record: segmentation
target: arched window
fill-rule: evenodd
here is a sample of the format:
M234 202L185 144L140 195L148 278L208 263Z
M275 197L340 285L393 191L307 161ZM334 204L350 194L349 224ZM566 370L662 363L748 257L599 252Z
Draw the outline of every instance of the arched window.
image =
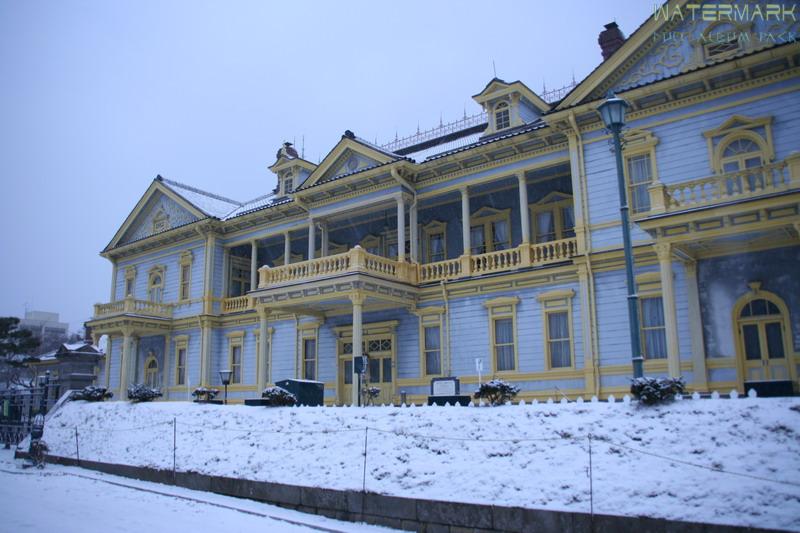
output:
M158 388L158 363L154 355L152 355L145 361L145 377L144 381L145 385L151 388Z
M510 127L510 113L509 106L507 102L499 102L495 107L494 113L495 121L495 129L496 131Z
M151 272L148 285L148 299L152 302L161 303L163 296L163 289L164 281L163 274L160 270Z
M764 151L758 135L751 132L745 132L721 141L718 149L719 153L719 163L724 174L734 173L736 174L726 180L728 194L751 192L765 187L765 175L761 168L765 163Z

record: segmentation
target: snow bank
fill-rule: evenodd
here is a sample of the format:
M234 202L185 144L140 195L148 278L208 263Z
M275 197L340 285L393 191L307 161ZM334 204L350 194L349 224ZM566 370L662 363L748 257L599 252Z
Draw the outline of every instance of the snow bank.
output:
M598 513L635 515L800 530L800 399L681 400L667 406L648 408L625 402L516 405L493 408L485 407L264 408L160 402L147 404L71 402L52 417L44 433L54 455L75 457L77 428L81 459L172 469L173 465L173 418L175 423L177 469L291 484L372 491L392 495L537 508L589 511L589 434L592 446L593 508ZM367 449L365 478L363 449Z

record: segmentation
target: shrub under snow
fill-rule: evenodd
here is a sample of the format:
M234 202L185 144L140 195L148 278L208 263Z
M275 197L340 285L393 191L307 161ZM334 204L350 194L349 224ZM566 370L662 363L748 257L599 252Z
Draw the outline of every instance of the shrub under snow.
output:
M149 387L143 384L134 384L128 388L127 395L129 400L133 402L148 402L153 400L162 396L161 390Z
M92 386L88 386L83 389L72 393L70 400L82 400L92 402L104 401L105 399L109 399L113 397L113 393L102 387Z
M295 395L280 387L274 386L265 389L262 393L262 399L267 400L268 402L268 406L292 406L297 403L297 399Z
M502 405L514 398L521 390L517 387L502 380L496 379L481 384L474 394L474 398L488 401L492 405Z
M684 393L685 385L683 378L664 378L643 377L632 379L631 392L642 404L649 405L654 405L668 402L674 400L676 395Z

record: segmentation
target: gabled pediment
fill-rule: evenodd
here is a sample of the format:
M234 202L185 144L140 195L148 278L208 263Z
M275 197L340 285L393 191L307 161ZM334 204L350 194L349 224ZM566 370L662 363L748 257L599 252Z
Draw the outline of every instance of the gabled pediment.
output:
M551 204L560 202L565 201L570 201L574 198L569 194L557 191L552 191L536 202L537 205L542 204Z
M473 96L473 100L483 106L487 103L514 94L516 94L528 101L535 108L544 113L550 109L550 105L542 99L533 91L520 81L506 82L498 78L493 78L480 93Z
M758 35L776 35L789 33L797 23L793 21L778 22L754 15L753 11L758 4L763 11L764 4L740 1L730 3L690 2L686 0L671 0L656 7L645 22L606 60L577 85L557 106L557 110L604 98L610 90L617 93L719 62L735 56L776 45L776 40L759 40ZM728 9L744 10L749 9L747 17L728 20L725 14Z
M160 180L155 179L125 220L106 248L107 250L157 234L179 226L185 225L207 217L201 210L164 185Z
M344 175L353 173L400 159L400 157L384 151L355 137L351 132L347 132L339 142L314 170L304 184L301 190L336 178Z
M755 118L751 118L741 115L733 115L722 123L720 126L712 130L706 131L703 133L705 137L711 138L721 136L735 130L742 130L763 127L771 124L772 120L771 116Z

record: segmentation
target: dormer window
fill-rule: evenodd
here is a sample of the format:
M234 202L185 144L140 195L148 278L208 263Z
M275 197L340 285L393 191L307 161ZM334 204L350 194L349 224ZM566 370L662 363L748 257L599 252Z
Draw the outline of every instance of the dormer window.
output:
M292 193L294 189L294 180L293 176L289 175L290 176L284 177L282 182L283 186L283 194L286 195Z
M509 106L507 102L499 102L495 107L494 117L495 119L495 130L499 130L507 128L510 126L510 113Z

